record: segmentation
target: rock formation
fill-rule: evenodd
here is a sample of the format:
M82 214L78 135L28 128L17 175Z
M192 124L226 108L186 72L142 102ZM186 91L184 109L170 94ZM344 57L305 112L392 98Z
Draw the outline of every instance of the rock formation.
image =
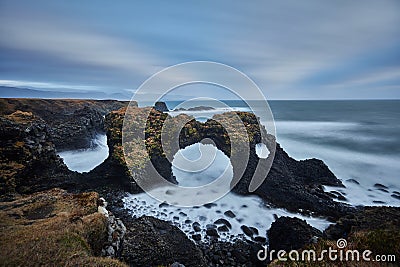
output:
M71 150L92 147L92 141L98 133L105 133L104 125L104 121L103 117L111 111L127 106L127 102L112 100L78 100L70 99L66 100L62 99L11 99L0 99L0 115L8 115L18 110L26 112L30 112L34 115L44 120L48 126L47 129L57 150Z
M174 117L150 108L129 108L131 118L129 142L126 143L125 152L130 155L127 160L123 155L122 140L122 126L126 108L113 112L106 118L108 141L109 139L110 156L108 160L95 169L93 173L102 173L115 179L119 179L121 183L126 183L126 188L133 192L139 192L140 189L130 175L142 179L155 174L150 172L148 166L152 162L156 170L167 180L174 181L170 162L176 152L180 149L203 140L210 140L231 159L234 172L234 179L239 181L232 190L239 194L251 194L248 190L249 185L258 163L262 166L266 165L273 158L261 159L256 155L255 145L263 141L272 152L274 137L266 133L254 114L245 112L230 112L217 115L203 124L184 114ZM344 186L321 160L313 159L298 161L288 156L289 155L276 143L276 150L271 169L261 185L254 193L258 195L274 206L282 207L294 212L323 215L335 219L353 210L349 205L335 202L330 194L323 191L323 185L338 186ZM248 140L249 154L248 163L242 176L238 176L237 170L243 167L243 160L239 158L235 160L231 157L232 153L240 154L243 148L239 147L231 147L231 139L227 131L222 124L230 126L234 137L243 140ZM238 115L246 130L245 134L236 130L234 119L235 115ZM145 132L145 139L140 141L142 132ZM144 141L146 145L146 151L141 144ZM128 166L134 166L130 172ZM131 161L127 165L125 160ZM260 139L265 135L265 140Z
M55 147L51 141L47 125L42 119L35 116L30 112L16 111L12 114L0 117L0 168L1 172L0 183L0 193L3 197L15 193L28 193L56 187L61 185L66 186L71 182L74 175L65 165L60 157L56 155Z

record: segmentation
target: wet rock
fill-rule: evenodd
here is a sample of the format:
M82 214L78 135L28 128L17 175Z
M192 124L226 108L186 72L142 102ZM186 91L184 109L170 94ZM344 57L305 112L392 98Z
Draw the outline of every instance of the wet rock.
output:
M230 230L232 227L229 221L225 219L221 218L219 219L218 219L213 223L219 225L221 224L226 225Z
M400 200L400 195L398 194L391 194L391 198L392 197L396 199Z
M252 237L254 236L252 235L256 234L252 231L254 230L245 225L242 225L241 228L242 230L247 236Z
M187 214L183 212L179 212L179 215L185 217L187 216Z
M226 211L225 210L224 215L225 215L230 218L234 218L237 216L230 210Z
M265 244L266 242L266 238L261 236L256 236L255 238L254 236L254 241L258 242L262 244Z
M384 190L390 189L388 187L384 185L379 183L375 183L374 186L375 188L380 189L386 189Z
M192 237L192 239L196 241L200 241L201 239L201 234L193 234Z
M311 238L315 236L322 236L322 233L317 229L311 226L304 220L296 218L284 217L279 217L276 221L272 223L271 228L267 231L269 242L269 246L271 250L273 249L277 251L282 250L288 251L292 250L296 250L301 248L305 245L310 243Z
M221 225L223 226L220 226L217 228L219 232L229 232L229 228L225 225Z
M201 231L201 228L199 223L198 222L194 222L192 225L192 226L194 230L194 231L199 232Z
M216 229L215 228L211 228L206 230L206 234L211 237L219 237L219 235Z
M148 266L169 265L178 262L187 266L206 266L202 253L191 240L189 240L185 234L176 227L167 222L150 217L145 216L129 222L125 222L127 230L124 241L124 248L121 257L125 262L132 266Z
M206 229L215 229L218 227L216 225L212 224L207 224L206 227Z
M159 208L168 207L171 205L167 204L169 203L163 202L159 204Z
M353 179L348 179L347 182L353 183L359 185L360 184L357 180Z
M214 203L207 203L203 205L204 207L209 208L216 206L218 205Z

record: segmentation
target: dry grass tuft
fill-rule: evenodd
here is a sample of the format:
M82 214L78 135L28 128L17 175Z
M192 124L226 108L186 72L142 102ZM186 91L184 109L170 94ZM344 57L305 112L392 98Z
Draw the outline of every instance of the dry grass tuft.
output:
M37 193L26 197L22 197L12 202L0 202L0 265L9 266L43 265L48 266L80 266L84 265L99 266L126 266L119 261L95 256L100 255L102 244L106 237L106 218L101 214L97 212L97 193L88 193L73 195L59 189L53 189L49 191Z

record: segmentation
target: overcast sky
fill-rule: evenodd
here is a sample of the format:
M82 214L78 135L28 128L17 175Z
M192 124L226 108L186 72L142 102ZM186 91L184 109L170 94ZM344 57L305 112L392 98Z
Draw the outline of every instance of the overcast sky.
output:
M40 88L51 90L95 90L109 93L126 92L137 88L154 73L174 64L197 60L215 61L230 65L247 74L263 91L267 99L329 99L400 98L400 1L369 1L363 0L347 1L250 1L189 1L32 1L0 0L0 85ZM203 97L203 90L192 90L179 93ZM218 96L224 99L224 91L220 91Z

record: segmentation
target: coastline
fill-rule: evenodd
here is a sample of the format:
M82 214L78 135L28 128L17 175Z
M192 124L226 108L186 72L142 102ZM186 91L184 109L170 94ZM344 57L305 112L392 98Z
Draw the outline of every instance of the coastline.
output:
M133 219L123 208L122 198L126 192L139 193L140 189L134 182L127 171L126 164L119 154L121 140L120 129L124 114L123 110L115 111L107 115L109 111L125 103L113 102L110 106L99 110L97 106L78 107L82 112L73 111L75 120L68 124L87 129L78 118L87 118L88 114L96 114L88 119L92 122L99 120L99 125L105 125L108 138L109 156L102 164L89 173L79 174L68 169L56 154L56 147L52 141L56 131L65 135L74 134L81 136L80 131L70 132L66 129L52 128L31 108L17 112L21 105L3 108L1 125L3 134L2 152L4 156L2 174L6 174L4 164L13 171L7 173L10 182L3 186L2 197L8 202L20 194L26 195L39 191L48 190L55 187L60 187L72 192L96 191L109 202L108 209L125 224L126 232L121 254L116 256L129 264L173 264L172 259L191 267L195 262L199 266L213 265L227 263L240 265L246 263L258 265L256 254L264 243L252 240L242 240L232 243L221 242L216 238L212 239L212 246L204 244L197 245L191 241L176 227L167 222L153 218ZM356 208L334 201L335 196L324 191L323 186L343 186L340 182L324 163L315 159L301 162L289 157L285 151L278 145L276 164L270 177L257 194L270 204L296 212L326 216L336 223L329 231L320 235L321 242L342 236L349 236L355 231L373 231L391 216L392 225L386 227L391 231L398 231L399 208ZM208 125L195 121L188 126L188 130L195 128L200 130L200 135L195 138L184 140L185 145L195 143L204 136L215 138L217 144L222 151L228 151L222 145L223 136L214 134ZM164 174L172 179L171 167L161 161L159 167L164 169ZM359 226L359 222L351 217L372 219L373 223ZM250 113L241 112L241 118L250 123L255 120ZM246 182L235 189L237 193L246 195ZM134 234L138 230L151 234L145 239ZM152 253L150 258L155 261L149 262L149 256L142 252L138 253L144 247ZM146 166L138 171L136 175L146 175ZM156 241L165 245L155 248L151 246ZM180 254L183 247L189 250L190 254ZM86 138L91 138L92 131L86 131ZM163 115L158 111L153 111L154 117ZM284 179L273 173L285 173ZM72 143L70 149L81 146ZM304 180L305 176L312 176L311 180ZM387 211L385 216L378 216L383 211ZM171 255L171 258L162 258L162 255ZM27 127L34 130L30 132L24 131ZM257 131L249 133L257 137ZM166 232L166 236L160 235L160 231ZM66 106L74 109L73 103ZM355 230L351 227L357 225L359 229ZM284 187L283 184L287 185L289 177L290 185ZM101 123L104 114L107 118ZM53 118L46 116L47 121ZM158 131L156 125L153 131ZM96 128L95 132L102 129ZM156 145L155 152L159 149ZM132 244L137 244L136 249ZM6 227L1 230L6 231Z

